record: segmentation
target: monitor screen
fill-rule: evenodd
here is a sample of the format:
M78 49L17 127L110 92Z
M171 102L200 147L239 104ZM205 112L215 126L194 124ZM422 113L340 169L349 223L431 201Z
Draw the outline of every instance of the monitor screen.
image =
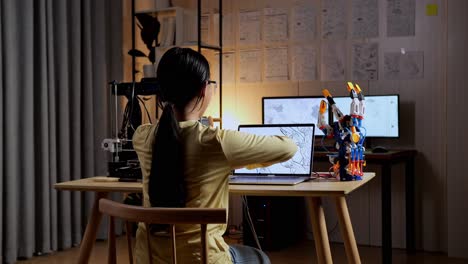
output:
M399 95L370 95L365 97L365 115L362 124L366 132L366 137L384 137L399 138ZM350 97L334 97L334 101L338 107L345 115L349 114L350 110L351 101ZM333 121L335 121L333 116Z
M320 104L321 100L326 99L322 97L264 97L262 102L263 124L298 124L317 123ZM320 129L316 129L315 136L321 136L325 135Z
M293 125L239 125L239 131L259 135L275 135L286 136L294 141L298 147L296 154L289 160L284 162L275 164L268 167L254 169L250 170L245 168L235 170L233 174L264 175L295 175L299 176L310 175L312 171L312 166L313 148L314 142L313 138L315 125L311 124L304 124L298 125L291 124Z

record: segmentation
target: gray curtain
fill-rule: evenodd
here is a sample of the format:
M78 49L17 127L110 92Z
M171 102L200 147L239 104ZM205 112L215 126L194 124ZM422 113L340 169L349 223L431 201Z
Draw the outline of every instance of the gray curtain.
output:
M122 79L122 2L114 0L0 0L0 177L0 237L1 262L14 262L19 257L30 257L36 252L49 252L79 244L87 221L92 195L77 192L55 191L52 187L54 183L98 175L106 173L106 153L100 150L101 139L109 136L108 81Z

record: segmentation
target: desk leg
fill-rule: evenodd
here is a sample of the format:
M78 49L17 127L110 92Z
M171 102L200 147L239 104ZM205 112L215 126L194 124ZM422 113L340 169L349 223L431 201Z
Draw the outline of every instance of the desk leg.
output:
M391 220L392 216L391 209L391 165L385 162L382 167L381 188L381 194L382 210L381 214L382 220L382 263L386 264L388 263L392 263L392 227Z
M80 264L84 264L88 263L92 249L94 245L96 238L97 234L97 230L101 221L102 215L99 210L99 199L107 197L108 193L104 192L96 192L93 206L92 210L91 215L87 224L84 236L81 243L80 248L78 263Z
M345 197L342 196L334 198L339 222L340 230L342 234L348 261L348 263L356 264L360 264L361 262L353 230Z
M307 200L307 204L309 208L311 215L311 220L313 232L315 243L316 251L318 259L318 263L332 263L332 260L328 236L325 219L324 212L321 203L321 197L309 197Z
M415 203L414 199L415 191L415 184L414 161L414 156L408 159L405 165L405 177L406 181L405 185L406 205L406 244L407 252L411 254L415 252L415 235L414 231L415 227Z

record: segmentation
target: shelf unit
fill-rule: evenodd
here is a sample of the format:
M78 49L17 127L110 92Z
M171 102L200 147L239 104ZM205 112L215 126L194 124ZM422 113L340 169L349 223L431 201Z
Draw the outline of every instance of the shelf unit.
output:
M131 29L132 33L132 50L134 50L136 45L136 40L135 36L136 32L135 24L136 26L135 15L139 13L144 13L156 15L170 15L176 17L175 46L196 47L197 51L201 53L203 49L219 52L218 61L219 59L219 79L218 83L219 97L219 117L215 117L213 118L215 122L219 122L221 128L222 126L222 89L223 85L222 78L222 21L223 11L222 0L218 0L219 16L218 15L219 23L219 45L211 45L207 43L202 43L201 28L202 6L202 0L197 0L197 39L196 43L192 43L184 39L184 29L185 25L184 20L184 10L179 7L172 7L155 10L140 11L136 13L135 6L135 0L132 0L131 6L132 8L132 24ZM138 95L140 94L138 87L140 86L136 81L136 60L134 56L132 56L132 81L130 84L135 83L135 94ZM123 83L118 85L123 89L129 89L129 83ZM148 95L148 91L155 91L157 87L153 89L145 89L144 94ZM168 49L173 46L162 46L158 49ZM156 117L158 114L158 110L156 107ZM152 85L147 83L145 87Z
M220 123L220 128L222 128L222 88L223 84L222 79L222 52L223 42L222 37L223 23L222 25L223 9L222 0L218 0L218 4L219 14L218 18L219 28L219 32L218 41L219 45L209 45L208 43L204 44L202 42L201 26L202 16L202 0L198 0L197 3L197 44L198 52L202 53L202 49L214 50L220 52L218 57L219 61L219 68L218 66L219 74L219 82L218 86L219 92L219 118L214 117L214 121Z
M179 46L183 45L184 39L184 32L183 28L184 24L184 10L179 7L171 7L162 9L143 11L138 11L134 14L149 14L153 16L157 16L161 24L160 35L162 35L163 28L168 26L164 24L164 19L170 17L174 17L175 23L175 28L173 29L175 33L175 44L172 40L170 44ZM160 43L164 45L164 48L171 45L166 45L163 43L163 39L159 39ZM133 20L134 18L136 16L133 16Z

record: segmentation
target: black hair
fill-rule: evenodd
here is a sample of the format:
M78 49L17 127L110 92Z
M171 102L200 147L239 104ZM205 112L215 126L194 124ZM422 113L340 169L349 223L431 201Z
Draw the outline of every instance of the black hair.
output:
M184 147L181 142L180 137L180 128L174 110L182 112L192 99L197 98L197 105L204 97L202 91L210 77L209 64L205 57L201 54L191 49L175 47L168 50L162 57L159 63L157 71L157 81L159 84L159 91L157 95L157 103L163 110L156 132L153 146L152 161L148 190L150 202L152 207L185 207L186 199L186 188L184 180Z

